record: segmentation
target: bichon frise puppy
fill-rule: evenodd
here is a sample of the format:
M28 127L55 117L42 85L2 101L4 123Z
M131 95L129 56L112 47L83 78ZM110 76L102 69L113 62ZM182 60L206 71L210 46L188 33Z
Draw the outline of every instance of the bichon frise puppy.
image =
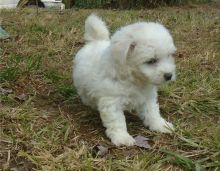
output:
M173 40L168 30L162 25L158 23L148 22L141 22L125 26L121 28L109 39L109 32L104 22L96 15L92 14L86 19L85 26L85 36L86 44L76 55L74 62L74 69L73 73L74 83L83 103L96 109L100 112L101 119L106 130L106 135L111 139L112 143L118 146L123 145L129 146L134 145L135 141L131 135L127 132L126 120L123 111L133 109L137 112L144 125L153 131L168 133L173 129L173 125L161 117L157 97L157 87L161 84L175 79L175 64L172 55L176 50Z

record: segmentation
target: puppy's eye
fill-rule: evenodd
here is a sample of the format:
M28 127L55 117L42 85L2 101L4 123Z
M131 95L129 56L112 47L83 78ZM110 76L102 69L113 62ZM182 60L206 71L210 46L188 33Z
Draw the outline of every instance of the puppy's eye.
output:
M158 62L158 59L154 58L151 59L145 63L152 65L150 64L154 64Z

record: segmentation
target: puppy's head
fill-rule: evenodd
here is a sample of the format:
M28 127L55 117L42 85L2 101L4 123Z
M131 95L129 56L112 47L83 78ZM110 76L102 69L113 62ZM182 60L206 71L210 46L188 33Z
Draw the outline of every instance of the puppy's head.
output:
M155 85L159 85L168 81L175 79L175 64L174 60L172 56L176 49L172 38L170 34L166 28L160 24L156 23L137 23L125 27L120 30L113 35L111 43L111 50L114 61L118 64L118 68L123 70L122 72L128 76L132 76L137 83L145 84L150 83Z

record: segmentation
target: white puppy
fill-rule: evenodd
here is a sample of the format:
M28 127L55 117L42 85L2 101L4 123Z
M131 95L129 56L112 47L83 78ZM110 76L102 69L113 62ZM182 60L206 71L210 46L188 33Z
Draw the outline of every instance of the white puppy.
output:
M173 129L173 125L161 117L157 100L157 86L167 81L175 79L175 64L172 55L176 49L169 31L165 27L158 23L148 22L141 22L129 25L121 28L109 39L109 32L104 22L95 15L91 14L87 19L85 23L85 36L86 44L76 55L73 75L74 83L83 102L85 104L99 110L104 127L106 127L106 134L115 145L134 145L135 141L131 135L127 132L126 120L123 111L126 110L135 109L146 127L153 131L168 133Z

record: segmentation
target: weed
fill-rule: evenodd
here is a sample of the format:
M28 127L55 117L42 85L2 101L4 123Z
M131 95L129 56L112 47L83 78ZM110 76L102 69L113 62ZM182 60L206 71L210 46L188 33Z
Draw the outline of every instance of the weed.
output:
M58 92L63 96L67 98L68 97L72 97L76 95L76 92L75 87L74 89L72 85L62 85L64 86L60 86L58 89Z

